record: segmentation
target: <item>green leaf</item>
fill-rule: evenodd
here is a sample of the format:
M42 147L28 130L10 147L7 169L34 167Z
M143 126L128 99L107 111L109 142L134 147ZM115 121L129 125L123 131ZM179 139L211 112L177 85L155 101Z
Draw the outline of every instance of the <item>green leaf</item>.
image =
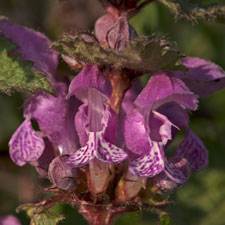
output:
M160 225L170 225L170 217L169 216L165 214L166 215L163 215L160 219Z
M0 91L10 95L13 91L17 91L34 93L38 91L44 91L49 93L54 94L54 91L52 86L48 80L46 76L37 71L32 68L33 64L31 61L20 61L20 54L13 54L17 47L8 39L0 39Z
M30 225L55 225L60 224L58 223L64 219L64 218L62 215L50 212L51 211L45 210L42 206L38 206L31 204L24 204L26 205L22 205L17 208L17 211L25 211L28 216L30 217L31 221L30 220Z
M166 6L175 13L177 19L178 18L184 18L195 23L197 22L197 19L202 19L207 20L220 22L224 22L225 20L225 5L215 5L217 4L203 5L199 4L195 1L191 1L181 0L183 1L177 0L159 0L162 4Z
M70 57L78 61L81 61L93 65L93 64L104 67L106 65L113 67L115 69L125 69L133 71L140 73L149 73L156 72L162 70L184 70L183 66L178 63L182 57L179 51L175 49L173 44L169 43L164 37L142 37L136 40L130 42L129 47L122 52L115 51L108 49L103 49L99 44L91 42L85 42L78 34L74 39L70 35L66 35L63 39L53 44L53 48L60 52L60 53Z

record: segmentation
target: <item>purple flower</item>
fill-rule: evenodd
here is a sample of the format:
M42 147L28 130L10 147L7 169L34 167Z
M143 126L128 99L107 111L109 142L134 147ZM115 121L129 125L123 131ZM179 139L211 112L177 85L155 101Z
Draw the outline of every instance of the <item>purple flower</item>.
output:
M1 216L0 219L0 225L21 225L21 224L17 218L11 215L7 215L9 216Z
M17 165L22 166L31 161L37 168L41 176L45 176L47 173L47 169L49 164L54 157L59 154L58 150L59 148L61 154L70 154L79 148L78 139L73 121L76 112L80 103L73 97L66 99L67 91L67 83L57 81L56 76L56 70L58 62L58 54L50 48L50 41L43 35L30 29L25 28L14 24L6 20L0 20L0 27L5 37L12 39L13 42L19 46L18 50L21 55L22 60L30 60L34 62L34 67L46 74L55 88L56 96L45 93L37 93L26 101L24 108L24 114L25 120L16 131L13 135L9 143L10 151L10 155L12 159ZM31 119L36 120L41 131L35 131L32 126ZM27 47L29 42L29 48Z
M169 178L177 183L184 183L187 179L187 178L180 169L175 166L174 163L167 159L165 156L164 148L168 141L172 139L172 129L179 129L179 114L182 114L185 108L195 110L197 107L197 96L190 92L184 83L180 79L173 76L168 72L163 73L158 73L153 75L146 86L134 101L135 107L132 112L127 115L125 122L125 139L127 148L131 151L131 161L129 165L129 169L132 174L141 177L153 177L163 171L164 171ZM167 116L161 112L168 107L168 102L173 104L181 110L176 111L172 107L173 115L178 121L169 120Z
M117 128L117 117L115 113L107 103L107 102L111 95L112 89L110 82L106 78L98 69L96 66L86 66L73 80L70 85L68 97L75 95L78 99L84 103L84 104L79 107L79 111L75 117L75 123L82 147L68 158L67 163L72 166L77 167L85 165L95 158L95 157L101 161L107 163L119 163L127 158L127 154L121 149L114 145L116 140Z
M42 93L34 95L26 101L24 109L25 122L19 127L12 137L9 143L10 149L10 154L13 161L18 165L22 166L29 162L39 160L38 164L38 168L46 168L46 163L40 163L45 161L39 159L42 155L42 154L52 159L57 155L56 150L57 148L61 154L70 154L79 148L78 138L73 121L74 121L74 117L80 103L73 97L66 99L66 85L58 82L59 83L55 83L56 93L56 97L51 95ZM37 121L41 132L37 132L32 128L30 120L33 119ZM48 138L51 144L44 145ZM43 137L47 138L44 143ZM50 163L48 159L48 163Z
M189 178L190 170L194 171L198 171L204 169L208 164L208 152L204 145L201 141L188 127L189 123L189 118L188 114L185 109L173 102L169 102L159 107L158 110L161 113L167 116L168 119L179 128L186 130L186 135L182 142L176 149L175 153L173 157L168 159L169 163L177 168L186 180ZM157 192L162 193L166 192L170 192L177 188L181 182L174 180L166 170L164 170L154 177L152 179L152 184L157 188ZM172 137L175 137L176 133L179 130L172 126Z
M135 101L135 106L132 112L127 115L125 122L125 136L126 144L130 152L130 160L129 169L132 174L142 177L154 177L153 181L162 189L177 186L177 183L183 183L188 177L188 173L180 167L180 162L185 162L186 171L189 166L192 171L197 171L205 168L208 164L208 153L204 145L201 141L188 127L189 117L185 109L195 110L197 107L197 97L191 91L202 97L206 97L216 91L224 87L225 83L225 75L223 70L213 63L197 58L191 57L187 57L182 59L181 63L190 70L186 73L181 71L160 73L154 74L147 85L139 95ZM186 130L186 135L183 141L177 148L175 152L174 157L170 159L166 159L164 149L172 140L178 130L183 128Z
M78 137L76 133L75 127L73 122L75 114L77 111L80 104L76 98L72 97L66 100L67 90L67 84L58 82L55 85L56 92L56 96L51 95L42 93L43 94L36 94L26 101L24 113L26 117L29 116L37 121L41 131L46 136L50 139L54 146L58 148L61 154L69 154L75 151L79 147L78 142Z

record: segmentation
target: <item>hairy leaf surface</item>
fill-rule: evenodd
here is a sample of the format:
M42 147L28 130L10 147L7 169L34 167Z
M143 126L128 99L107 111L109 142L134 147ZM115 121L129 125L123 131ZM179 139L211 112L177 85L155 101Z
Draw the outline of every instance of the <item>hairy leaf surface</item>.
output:
M15 55L16 49L17 51L17 46L12 43L9 39L0 39L0 91L10 95L13 91L17 91L28 92L34 93L38 91L43 91L51 93L54 93L53 87L48 80L47 77L38 71L36 71L32 68L33 64L31 61L21 61L20 56L17 52Z
M85 42L80 36L76 36L66 35L63 39L53 44L54 48L61 53L70 57L78 61L81 61L93 65L103 66L107 65L117 69L125 69L142 73L150 73L155 72L161 70L182 70L185 68L179 64L179 60L183 57L182 56L179 51L175 49L173 44L169 43L164 37L142 37L136 40L130 42L128 47L124 51L120 52L102 48L100 45L94 42Z
M29 216L31 220L30 223L30 225L58 225L60 221L61 221L65 218L63 216L59 214L53 213L47 210L44 210L43 207L30 204L25 204L27 205L22 205L17 208L17 211L25 211L28 217Z

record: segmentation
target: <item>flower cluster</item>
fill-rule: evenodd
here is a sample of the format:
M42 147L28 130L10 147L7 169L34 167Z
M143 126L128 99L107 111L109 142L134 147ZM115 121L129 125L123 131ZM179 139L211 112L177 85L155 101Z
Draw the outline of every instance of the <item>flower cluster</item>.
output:
M111 173L117 174L113 169L122 170L122 175L114 180L126 175L135 179L151 180L152 185L158 188L158 193L167 192L186 182L191 171L198 171L204 169L208 163L208 153L203 143L189 128L189 110L196 110L198 106L198 97L205 97L225 86L225 73L216 65L208 61L193 57L185 57L180 62L188 71L158 71L151 76L144 88L138 79L132 80L132 85L126 92L122 101L119 113L115 112L111 104L111 97L114 90L104 68L82 62L83 68L72 80L59 78L56 74L57 61L58 54L50 48L50 42L41 34L6 21L2 19L0 26L2 33L20 47L25 45L22 38L26 36L26 42L30 44L30 50L20 51L23 58L34 61L35 67L47 74L55 90L55 96L43 92L37 93L28 99L24 105L24 121L13 135L9 143L11 159L20 166L30 163L35 166L41 177L48 177L59 189L68 190L73 190L79 182L79 170L88 171L88 179L98 184L97 193L105 192L112 177ZM108 14L97 20L95 28L96 40L103 46L118 51L123 51L129 44L129 40L134 39L137 34L124 17L114 18ZM167 149L175 137L177 132L182 129L187 133L180 145L176 148L172 157L167 158ZM35 130L32 125L32 120L37 121L40 131ZM91 175L97 170L103 171L99 177ZM77 63L73 59L63 56L66 62Z

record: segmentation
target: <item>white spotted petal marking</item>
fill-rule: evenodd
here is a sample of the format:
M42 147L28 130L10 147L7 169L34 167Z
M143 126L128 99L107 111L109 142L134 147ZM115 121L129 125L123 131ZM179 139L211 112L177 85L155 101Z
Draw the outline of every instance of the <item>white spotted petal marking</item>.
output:
M112 144L104 140L103 135L101 134L99 134L99 144L97 152L96 157L100 160L107 163L119 163L126 159L127 157L127 153L123 150Z
M37 160L42 154L44 150L45 146L45 144L43 138L33 129L31 124L30 119L26 119L19 127L13 135L10 140L9 144L10 152L10 156L13 161L19 166L24 166L27 162L31 162Z
M163 169L164 171L164 155L162 150L160 144L156 142L152 142L150 147L150 151L149 153L138 158L130 163L129 169L132 174L136 176L143 177L152 177L156 175L162 171Z
M127 153L126 153L121 149L110 143L104 140L103 136L103 132L88 132L89 138L89 139L86 145L78 150L67 159L67 164L74 167L79 167L84 165L90 162L95 157L96 157L100 160L107 163L119 163L125 159L127 158Z
M127 158L127 153L121 149L109 142L105 140L105 134L109 125L109 121L111 116L110 110L110 106L106 104L105 106L104 113L99 113L102 109L103 105L101 96L90 90L88 93L90 100L88 107L88 114L86 123L83 124L84 131L87 135L88 140L84 146L78 150L67 159L66 163L73 167L79 167L84 165L88 163L96 157L98 159L103 162L108 163L119 163ZM94 100L98 99L97 103L98 107L94 104ZM116 133L116 130L112 131L112 128L111 131ZM95 95L96 98L92 99Z
M69 157L66 161L67 164L73 167L79 167L83 166L91 161L95 157L96 149L98 145L98 140L96 136L96 133L92 132L89 132L88 135L89 138L87 143L86 145L82 147Z

